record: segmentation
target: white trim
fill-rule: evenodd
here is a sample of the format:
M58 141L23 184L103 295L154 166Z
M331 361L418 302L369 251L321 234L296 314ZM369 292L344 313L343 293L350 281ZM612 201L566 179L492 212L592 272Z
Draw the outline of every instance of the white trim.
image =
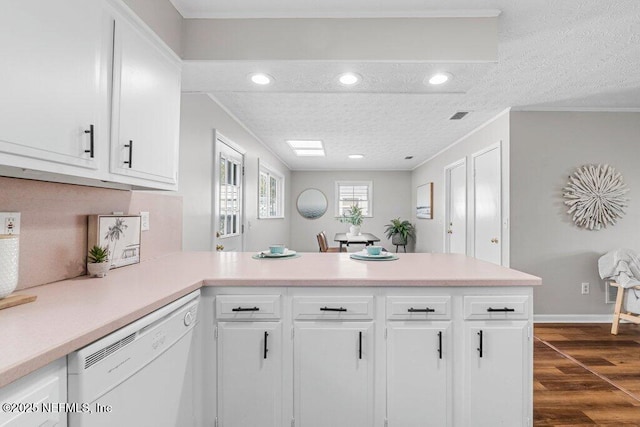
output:
M520 107L513 107L511 111L522 112L611 112L622 113L626 112L633 113L640 112L640 108L636 107L627 107L629 108L621 107L550 107L522 106Z
M613 314L572 314L568 315L562 314L553 314L551 315L534 315L534 323L611 323L613 318Z
M410 10L391 12L386 11L382 12L353 12L349 13L341 12L303 13L297 12L294 16L290 15L286 15L280 12L264 12L260 13L252 12L188 12L175 7L184 19L272 19L301 18L321 19L324 18L491 18L500 16L502 12L498 9L462 9L458 10L452 9L447 10L419 11Z
M213 95L210 92L205 94L224 111L228 115L241 126L244 130L264 147L268 151L281 162L290 170L292 170L290 166L263 141L241 121L227 108Z
M507 108L494 117L479 126L466 134L448 146L444 148L435 154L409 170L415 170L425 164L452 148L456 145L462 142L477 132L486 127L503 116L511 111L511 108Z
M467 159L466 156L458 160L445 166L443 170L444 174L445 189L444 196L444 222L443 233L444 237L443 244L443 253L449 253L449 240L447 232L450 215L450 174L451 170L459 166L464 166L465 176L465 217L466 217L468 200L468 174ZM468 245L468 218L466 218L464 226L465 230L465 254L468 254L469 250Z

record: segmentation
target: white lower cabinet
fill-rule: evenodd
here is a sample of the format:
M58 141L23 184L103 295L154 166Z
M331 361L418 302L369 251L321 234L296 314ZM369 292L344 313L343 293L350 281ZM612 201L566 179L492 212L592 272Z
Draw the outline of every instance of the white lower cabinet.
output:
M531 358L529 323L525 321L506 322L502 321L474 321L465 326L466 350L466 358L465 405L466 425L475 427L520 426L529 425L529 413L532 396L532 387L530 376L532 359Z
M217 369L211 375L212 388L203 391L210 401L218 427L278 426L307 427L528 427L532 421L532 287L512 287L338 288L279 288L280 295L267 295L268 288L209 288L218 336L205 356Z
M369 427L373 426L374 370L373 352L374 326L373 322L361 322L325 321L323 322L296 322L294 336L294 410L295 425L305 427Z
M450 322L404 322L394 321L387 324L387 417L389 426L416 427L442 427L451 426L452 360L451 342L452 338Z
M67 401L67 371L66 358L64 357L0 389L0 403L2 407L0 414L0 426L7 427L54 426L63 427L67 425L67 415L65 405Z
M218 424L225 427L245 427L249 426L276 427L282 426L282 322L238 322L218 322Z

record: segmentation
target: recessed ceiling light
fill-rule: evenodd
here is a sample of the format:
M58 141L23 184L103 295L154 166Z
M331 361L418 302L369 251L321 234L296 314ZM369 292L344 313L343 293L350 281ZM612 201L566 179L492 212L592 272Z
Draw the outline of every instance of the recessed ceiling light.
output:
M318 140L287 140L286 142L294 149L322 149L323 147L322 141Z
M351 72L341 74L338 78L339 82L344 85L347 86L352 86L358 84L362 79L362 78L359 74Z
M297 156L304 157L321 157L325 156L325 152L324 149L294 149L294 151Z
M267 85L273 82L274 78L271 76L267 74L263 73L254 73L249 76L251 81L256 84L261 85Z
M445 83L451 79L452 75L448 73L437 73L426 79L430 85L439 85Z
M362 154L352 154L348 155L348 158L353 159L360 159L364 158L364 155Z

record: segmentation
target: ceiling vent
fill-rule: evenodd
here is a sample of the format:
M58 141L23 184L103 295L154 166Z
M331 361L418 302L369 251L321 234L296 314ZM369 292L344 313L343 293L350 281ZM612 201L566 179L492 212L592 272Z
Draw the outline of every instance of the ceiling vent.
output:
M469 112L457 112L452 116L451 116L449 120L460 120L465 117L468 113Z

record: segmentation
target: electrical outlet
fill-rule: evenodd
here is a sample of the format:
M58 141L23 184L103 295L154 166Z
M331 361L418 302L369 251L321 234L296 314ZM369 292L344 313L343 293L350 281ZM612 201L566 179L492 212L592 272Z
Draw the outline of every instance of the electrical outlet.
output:
M149 212L144 212L142 211L139 213L141 217L141 231L147 231L150 229L149 216Z
M581 283L581 293L584 295L589 294L590 289L590 285L588 282L585 282Z
M20 234L20 212L0 212L0 228L1 234Z

